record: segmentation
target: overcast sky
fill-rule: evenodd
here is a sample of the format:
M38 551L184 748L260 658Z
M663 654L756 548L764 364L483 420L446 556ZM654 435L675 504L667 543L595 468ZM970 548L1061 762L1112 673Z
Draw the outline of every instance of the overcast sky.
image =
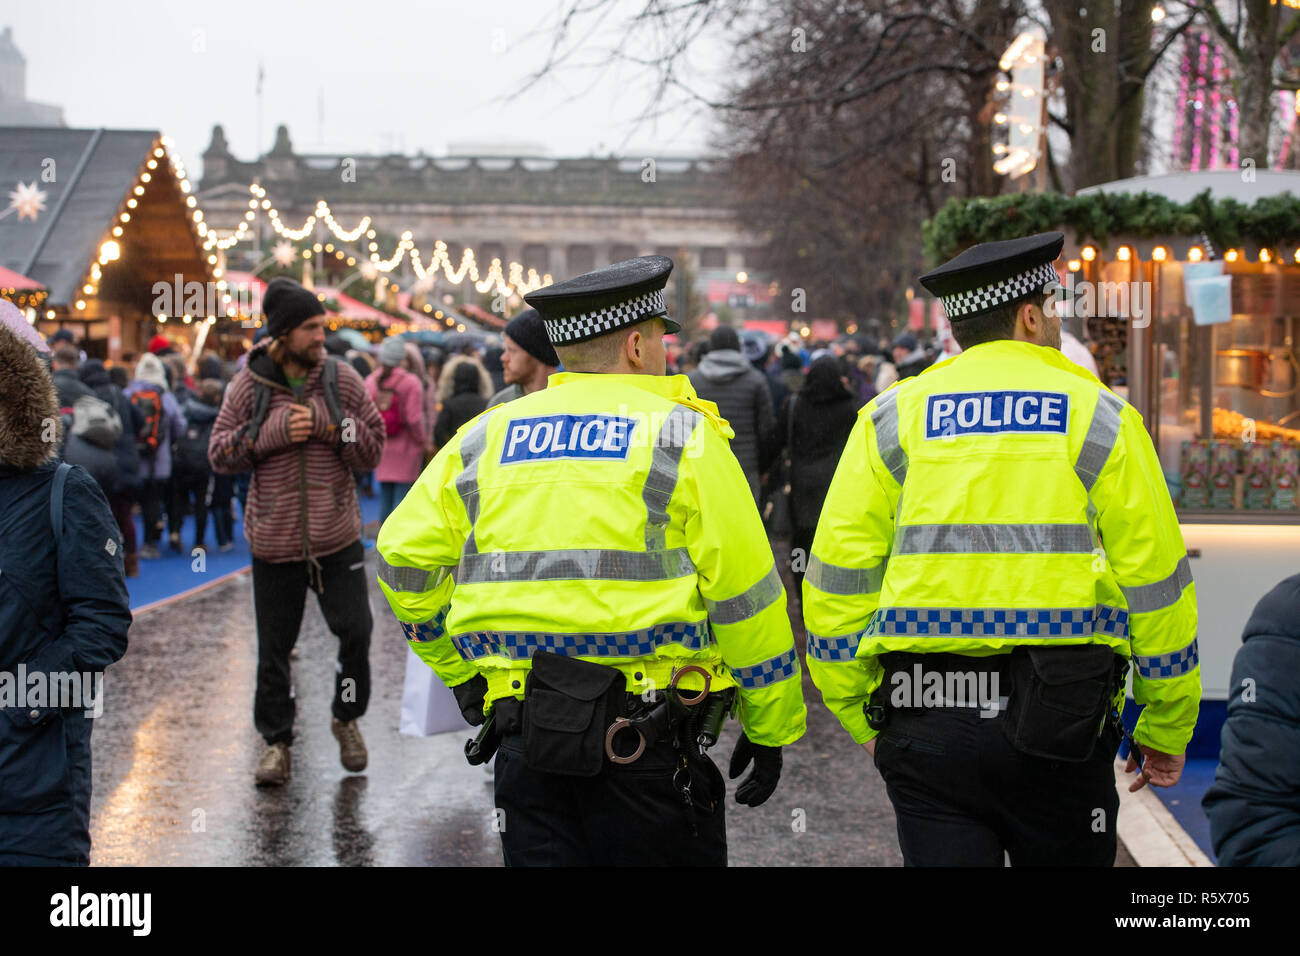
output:
M520 97L506 98L547 55L559 0L439 0L360 3L355 0L225 0L201 3L186 0L9 0L0 9L0 27L11 25L15 43L27 59L27 99L60 106L70 127L153 128L171 136L192 174L197 177L213 124L222 124L233 155L249 161L270 147L277 124L286 123L296 151L446 153L451 143L534 143L552 156L698 154L708 150L708 116L681 105L666 119L637 123L648 104L650 78L625 65L600 72L569 67ZM725 70L726 47L714 42L695 48L702 90ZM602 51L620 40L614 17L584 45L586 62L603 62ZM259 63L264 70L260 128L256 90Z

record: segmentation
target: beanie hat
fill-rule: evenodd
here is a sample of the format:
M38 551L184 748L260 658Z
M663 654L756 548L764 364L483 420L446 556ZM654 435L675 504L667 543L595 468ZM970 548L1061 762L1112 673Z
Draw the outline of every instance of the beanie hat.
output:
M714 329L710 335L709 340L710 350L740 350L740 345L739 337L734 327L723 325Z
M385 339L380 346L378 353L379 361L382 366L389 368L401 365L405 352L403 340L394 336Z
M558 367L561 363L546 332L543 321L537 310L529 308L525 310L515 317L505 328L505 334L522 349L545 366Z
M910 353L915 351L919 347L919 343L915 335L908 332L904 332L897 336L892 343L892 348L904 348Z
M173 347L170 341L161 334L156 334L150 341L148 347L148 352L156 355L173 349Z
M299 325L315 316L325 314L326 310L316 295L292 279L277 277L270 282L262 296L262 305L269 337L276 338L286 335Z

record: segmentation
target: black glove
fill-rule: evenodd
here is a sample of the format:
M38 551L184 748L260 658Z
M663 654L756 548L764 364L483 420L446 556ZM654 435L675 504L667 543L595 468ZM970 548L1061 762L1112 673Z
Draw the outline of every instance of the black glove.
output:
M485 720L484 711L484 701L488 686L485 677L479 674L469 680L451 688L463 717L472 726L478 726L483 724Z
M753 760L754 769L738 788L735 796L737 803L755 807L761 805L772 795L780 779L782 764L782 748L755 744L742 732L729 763L729 779L736 779Z

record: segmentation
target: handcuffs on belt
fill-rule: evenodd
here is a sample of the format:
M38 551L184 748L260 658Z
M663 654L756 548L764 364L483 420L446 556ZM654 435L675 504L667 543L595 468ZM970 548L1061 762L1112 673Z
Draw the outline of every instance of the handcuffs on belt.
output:
M704 701L708 697L711 685L711 675L704 667L694 664L688 664L674 670L664 698L642 713L617 718L609 727L605 736L605 753L610 762L617 765L633 764L642 757L650 740L662 739L667 736L670 718L675 714L680 717ZM635 751L627 756L619 755L614 749L614 738L623 730L631 730L637 734L638 742ZM704 678L704 687L694 696L684 696L678 686L682 677L691 672L697 673Z

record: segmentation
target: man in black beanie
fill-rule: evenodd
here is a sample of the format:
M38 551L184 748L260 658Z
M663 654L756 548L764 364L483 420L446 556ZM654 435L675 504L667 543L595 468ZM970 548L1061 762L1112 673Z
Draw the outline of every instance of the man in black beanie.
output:
M288 781L295 709L290 682L290 654L297 639L308 589L315 590L326 624L339 639L332 726L344 768L355 773L366 768L367 754L357 721L367 708L370 678L368 656L372 622L353 471L366 472L377 466L385 445L385 425L361 378L349 364L325 356L325 310L315 294L290 279L276 278L262 297L268 336L251 350L247 364L231 381L209 438L209 460L218 475L253 471L245 512L245 532L250 548L259 652L253 722L268 745L254 776L259 785L281 785Z
M491 397L488 407L512 401L525 395L545 388L550 375L557 371L560 361L546 333L541 317L535 309L529 308L520 313L507 325L504 335L505 346L502 361L506 386Z

